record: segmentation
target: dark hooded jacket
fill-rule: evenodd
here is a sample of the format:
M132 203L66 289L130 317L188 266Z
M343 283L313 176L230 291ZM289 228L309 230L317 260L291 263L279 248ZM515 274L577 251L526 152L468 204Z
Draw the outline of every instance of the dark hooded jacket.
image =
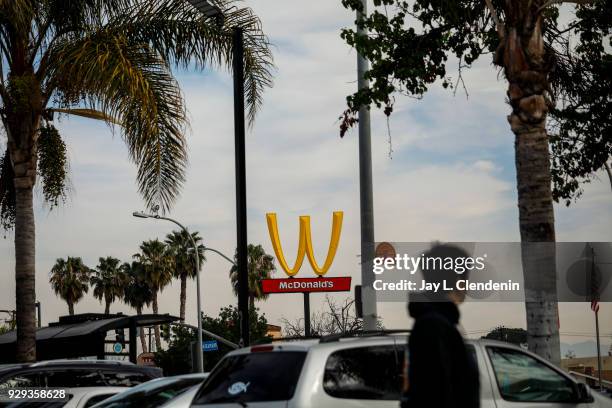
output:
M456 326L459 321L459 310L455 304L447 301L440 302L409 302L409 313L415 320L408 342L409 355L408 366L408 375L409 389L402 399L402 407L419 408L476 408L480 407L479 374L474 352L468 350Z

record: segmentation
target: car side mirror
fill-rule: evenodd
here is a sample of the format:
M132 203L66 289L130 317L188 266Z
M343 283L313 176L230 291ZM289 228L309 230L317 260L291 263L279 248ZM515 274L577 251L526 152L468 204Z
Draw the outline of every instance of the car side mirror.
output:
M578 403L589 403L594 401L589 389L584 383L577 383L576 386L576 398Z

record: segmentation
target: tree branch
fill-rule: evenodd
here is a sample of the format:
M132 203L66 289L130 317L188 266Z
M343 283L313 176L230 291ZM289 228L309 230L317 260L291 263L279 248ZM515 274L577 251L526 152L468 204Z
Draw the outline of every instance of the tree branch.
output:
M612 170L610 166L607 161L604 164L607 173L610 181L611 187L612 189Z
M497 31L500 38L504 38L504 27L500 20L494 7L493 8L492 0L485 0L486 5L490 12L493 20L496 26Z

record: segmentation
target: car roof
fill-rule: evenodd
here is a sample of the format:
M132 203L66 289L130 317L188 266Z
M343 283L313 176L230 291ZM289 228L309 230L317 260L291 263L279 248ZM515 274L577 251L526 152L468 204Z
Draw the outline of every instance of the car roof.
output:
M156 373L161 376L161 369L156 367L140 366L127 361L117 360L98 360L93 359L89 360L52 360L36 362L32 363L14 364L0 366L0 375L5 375L24 370L59 369L91 369L114 370L126 370L130 372L147 373L152 374Z
M324 338L320 339L295 339L275 341L271 343L260 344L249 347L238 349L227 354L232 355L247 354L252 352L273 351L300 351L307 352L313 349L326 348L343 348L348 344L370 345L381 344L403 344L408 340L406 335L392 334L388 335L343 337L328 341Z
M325 348L340 349L350 346L361 345L407 344L408 334L389 334L387 335L359 336L345 337L339 337L332 340L318 339L300 339L282 340L264 344L255 345L232 351L227 355L233 355L248 354L253 352L270 351L278 352L283 351L300 351L307 352L314 349L321 349ZM500 346L525 351L520 347L514 344L495 340L483 339L465 339L465 344L471 344L475 346Z
M81 360L67 359L60 359L56 360L51 360L43 361L32 363L27 366L31 367L35 367L62 366L80 366L84 365L109 366L130 366L134 367L136 365L132 362L121 360L107 360L85 359Z

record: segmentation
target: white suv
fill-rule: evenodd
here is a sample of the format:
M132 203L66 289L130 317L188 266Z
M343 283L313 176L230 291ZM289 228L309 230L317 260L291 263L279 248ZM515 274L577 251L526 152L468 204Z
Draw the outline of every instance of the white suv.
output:
M224 357L192 399L192 407L298 407L302 408L355 407L398 407L403 376L403 370L407 335L388 334L345 338L332 336L316 340L285 341L235 350ZM482 408L575 408L612 407L612 400L592 393L586 386L577 382L566 373L533 354L510 344L485 340L467 341L468 350L476 357L480 373Z

